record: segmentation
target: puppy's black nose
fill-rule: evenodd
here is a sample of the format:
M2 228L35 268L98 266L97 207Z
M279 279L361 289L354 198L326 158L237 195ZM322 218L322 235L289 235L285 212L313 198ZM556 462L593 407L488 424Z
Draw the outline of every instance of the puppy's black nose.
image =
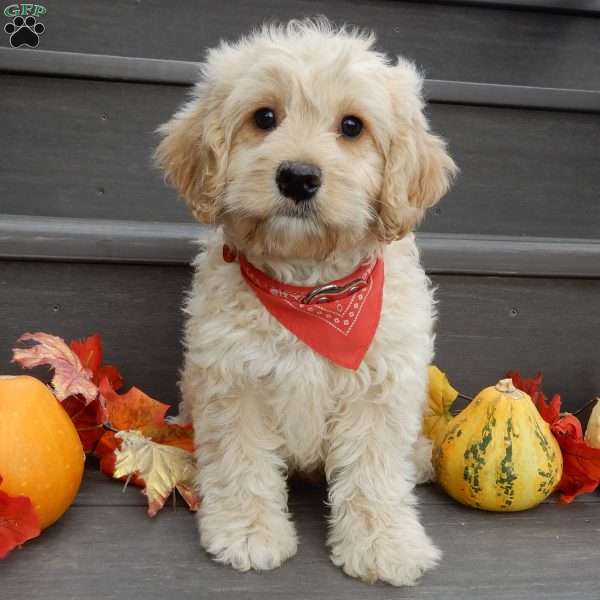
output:
M282 195L291 199L296 203L305 202L313 197L321 185L321 171L319 167L315 165L307 163L288 161L284 161L280 165L277 171L276 178L277 185Z

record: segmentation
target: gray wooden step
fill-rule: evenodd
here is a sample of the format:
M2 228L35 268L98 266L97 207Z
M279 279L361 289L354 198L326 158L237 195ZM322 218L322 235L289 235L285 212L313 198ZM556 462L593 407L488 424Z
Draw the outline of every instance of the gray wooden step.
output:
M234 39L266 20L285 20L323 14L338 23L347 23L376 29L381 47L392 54L408 55L425 69L428 77L436 79L580 89L600 89L600 46L597 42L597 0L547 0L479 2L479 6L465 6L465 2L437 3L379 0L358 3L348 0L253 0L249 2L223 2L219 0L183 0L119 3L79 0L75 11L70 0L53 0L43 18L46 29L40 47L49 50L196 61L201 59L205 49L218 43L221 38ZM536 5L549 10L570 8L575 14L510 9L510 5ZM8 36L0 36L0 45L8 46Z
M175 512L167 506L153 521L146 516L143 496L133 487L122 493L121 484L89 470L79 498L65 516L41 536L10 555L0 565L2 597L18 600L121 600L125 598L162 599L166 597L186 599L262 599L302 600L309 598L336 600L400 599L489 600L598 600L597 567L600 555L598 520L600 508L597 495L588 496L565 508L551 501L524 513L498 514L470 510L452 501L435 487L425 486L418 489L422 519L429 533L445 553L439 568L426 574L415 588L393 588L383 583L369 585L346 576L330 563L325 545L326 526L325 488L298 481L291 486L290 505L300 538L298 554L279 569L270 572L241 574L213 562L199 545L194 517L180 504Z
M600 338L600 279L464 275L441 274L433 276L439 302L435 360L462 392L472 394L500 379L509 369L520 368L525 374L532 375L540 369L545 371L547 393L562 393L565 408L575 410L597 395L600 388L597 345ZM25 331L47 331L71 340L97 332L103 336L108 360L121 368L128 385L136 385L163 402L175 404L179 398L176 384L181 363L182 300L192 272L185 266L152 264L86 263L19 261L0 261L0 363L10 372L20 372L16 366L9 364L13 342Z

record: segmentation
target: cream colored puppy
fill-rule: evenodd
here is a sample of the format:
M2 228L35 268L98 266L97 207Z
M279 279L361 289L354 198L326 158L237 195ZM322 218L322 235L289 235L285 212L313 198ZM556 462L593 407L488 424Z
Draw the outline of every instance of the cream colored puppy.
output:
M422 80L414 66L402 58L392 62L373 49L374 35L334 28L324 21L300 21L281 27L269 26L235 43L224 43L209 52L192 97L160 130L163 137L156 159L200 221L220 225L195 263L195 278L186 302L185 361L181 384L180 420L193 422L197 442L198 484L203 500L198 519L202 546L218 560L241 570L270 570L295 554L298 540L287 504L286 475L292 470L311 472L324 467L329 486L331 559L348 574L368 581L383 580L395 585L411 585L441 557L419 521L412 490L416 481L429 477L429 448L418 439L426 392L428 364L432 358L434 312L430 284L421 266L411 230L447 190L456 168L441 139L431 133L423 113ZM273 316L241 270L242 264L286 289L314 288L347 276L379 259L386 269L380 322L359 365L343 366L314 349ZM332 331L319 340L345 361L344 336ZM335 293L347 300L348 289L336 289ZM322 297L324 311L331 299Z

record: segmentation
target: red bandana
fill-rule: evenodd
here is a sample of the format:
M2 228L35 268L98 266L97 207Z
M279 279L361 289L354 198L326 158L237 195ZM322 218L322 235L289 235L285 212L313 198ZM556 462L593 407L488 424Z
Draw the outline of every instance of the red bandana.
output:
M240 253L238 257L242 276L264 306L281 324L318 353L337 364L350 369L358 369L372 341L380 319L384 278L384 266L381 257L361 266L351 275L322 286L312 287L303 287L284 284L270 277L252 265ZM224 245L223 254L225 262L233 262L236 258L236 253Z

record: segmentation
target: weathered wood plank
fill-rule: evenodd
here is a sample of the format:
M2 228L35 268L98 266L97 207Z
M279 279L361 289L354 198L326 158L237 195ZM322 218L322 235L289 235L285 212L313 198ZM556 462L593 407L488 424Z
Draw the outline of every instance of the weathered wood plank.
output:
M445 4L484 6L491 8L498 8L507 7L519 9L530 9L542 11L549 11L579 13L578 12L592 15L600 13L600 0L440 0ZM426 1L439 2L439 0L424 0Z
M184 292L190 277L190 269L182 267L129 266L124 268L100 264L52 264L0 261L0 364L3 370L10 372L22 372L17 366L10 364L12 343L25 331L46 331L70 339L83 337L93 333L100 333L103 337L106 362L118 365L128 385L137 385L152 396L170 404L177 404L179 395L176 384L181 363L181 349L180 342L182 326L181 306ZM37 369L38 375L45 376L44 369Z
M510 369L519 367L526 375L544 369L547 393L561 392L567 409L577 409L599 392L600 382L597 342L600 337L600 314L598 310L600 280L465 276L433 276L438 289L439 313L436 361L464 393L471 394L499 379ZM98 332L105 338L106 360L121 367L128 385L137 385L162 401L174 404L178 397L176 383L181 360L180 342L182 323L180 308L184 290L191 274L186 267L101 264L44 263L0 261L0 320L2 324L0 363L10 372L19 372L18 367L9 364L11 343L24 331L44 330L70 339Z
M379 598L443 598L451 600L513 600L518 597L533 600L597 600L597 568L600 552L597 542L599 506L595 504L575 504L566 509L553 505L544 505L528 512L513 514L495 514L473 511L449 501L442 504L422 505L421 510L426 528L445 553L442 563L415 588L393 589L384 584L368 585L346 577L330 563L325 545L326 513L322 488L305 485L292 489L291 507L301 540L298 555L274 572L241 574L212 562L199 545L193 516L185 510L163 511L155 520L149 520L141 506L73 507L68 514L39 538L27 544L21 552L13 552L1 565L2 589L7 598L41 598L59 600L86 598L162 600L165 596L181 598L233 598L262 599L266 598L297 599L312 597L345 600Z
M438 206L431 211L421 230L444 233L462 232L476 234L555 236L562 237L567 230L570 237L599 237L600 227L600 147L590 145L592 138L600 138L600 119L592 115L435 104L429 108L433 129L446 137L452 154L461 170L456 184Z
M4 116L4 139L10 140L0 158L0 213L51 215L65 217L116 218L152 221L190 221L189 213L174 191L163 184L161 174L152 167L151 155L158 139L153 132L160 123L168 119L177 105L186 98L182 88L160 85L123 84L37 77L0 76L1 97L0 107Z
M436 363L450 374L454 384L466 394L473 394L504 376L508 370L519 368L525 375L533 375L541 369L544 373L544 388L548 394L560 393L565 407L575 410L597 395L600 388L600 363L595 347L600 336L600 315L597 310L600 296L600 287L592 280L537 279L489 277L437 276L432 279L438 287L439 310L438 333L436 340Z
M79 0L76 11L68 0L54 0L42 20L46 27L39 49L198 61L207 47L215 45L222 37L233 39L267 20L281 20L322 14L339 23L347 22L376 29L382 47L392 54L403 54L413 58L434 79L586 89L600 89L600 47L597 42L597 21L590 17L482 7L376 0L366 3L343 0L258 0L230 3L213 0L198 1L178 0L166 4L157 0L127 3L95 2L91 0ZM8 46L8 35L0 37L0 45Z
M188 86L197 82L199 74L199 64L194 62L81 53L38 50L15 53L12 49L0 47L0 72L91 79L145 83L161 83ZM588 112L600 112L600 91L564 89L465 82L425 79L424 84L424 96L431 102L467 104Z
M168 118L186 96L179 87L9 75L0 76L3 88L0 106L4 116L4 135L11 140L0 157L0 213L50 216L153 221L189 222L192 218L174 191L163 184L160 173L151 166L151 153L158 140L152 131ZM600 120L596 115L452 105L430 104L433 126L448 138L451 151L463 171L453 189L422 226L426 232L595 238L600 228L600 149L595 141L600 138Z
M165 264L188 265L203 245L212 228L205 226L183 223L162 223L8 215L3 215L0 225L0 259L82 262ZM425 233L417 233L416 237L423 263L428 272L439 274L472 274L591 278L600 278L600 240L588 239L534 238Z

